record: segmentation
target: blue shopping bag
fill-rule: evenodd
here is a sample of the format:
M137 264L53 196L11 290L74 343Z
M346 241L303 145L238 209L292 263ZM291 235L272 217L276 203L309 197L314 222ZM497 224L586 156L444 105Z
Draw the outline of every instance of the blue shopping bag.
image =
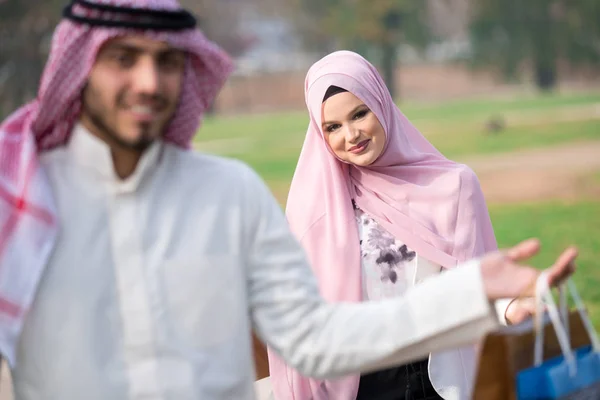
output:
M600 399L600 342L586 312L583 304L572 281L567 282L567 286L573 298L586 330L591 340L592 345L573 350L570 346L569 335L566 328L568 324L561 316L552 297L545 274L538 280L536 291L538 310L536 314L536 334L534 367L520 371L516 378L517 400L565 399L574 400L595 400ZM542 362L543 336L541 327L542 309L545 304L561 348L563 355ZM566 318L568 314L563 311L562 316Z

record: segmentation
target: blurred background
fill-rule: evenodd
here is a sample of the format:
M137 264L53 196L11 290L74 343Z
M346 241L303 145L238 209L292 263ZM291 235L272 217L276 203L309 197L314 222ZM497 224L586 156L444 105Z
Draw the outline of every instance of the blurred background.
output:
M575 279L598 329L600 326L600 0L185 0L181 3L196 14L206 35L224 47L235 59L236 69L221 93L195 139L199 150L245 160L263 176L283 206L308 123L303 94L304 77L311 64L332 50L349 49L359 52L379 68L402 111L444 155L473 167L480 178L500 246L507 246L532 235L542 239L543 251L533 262L538 267L545 268L566 245L576 243L580 248L579 270ZM48 52L52 31L67 0L0 0L0 118L34 97Z

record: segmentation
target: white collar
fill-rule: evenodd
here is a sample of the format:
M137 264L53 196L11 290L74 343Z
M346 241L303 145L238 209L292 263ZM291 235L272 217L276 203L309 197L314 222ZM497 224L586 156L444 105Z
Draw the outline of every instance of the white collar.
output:
M97 175L103 181L114 186L120 192L131 192L136 191L143 179L149 175L159 163L162 152L163 144L161 140L156 140L143 154L138 163L135 170L130 176L125 179L119 178L115 171L110 147L103 141L94 135L78 121L74 127L67 147L67 151L73 158L77 164Z

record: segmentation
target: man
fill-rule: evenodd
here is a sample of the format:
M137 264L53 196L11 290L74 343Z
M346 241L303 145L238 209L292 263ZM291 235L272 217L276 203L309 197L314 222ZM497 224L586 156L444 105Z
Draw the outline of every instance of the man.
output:
M173 0L76 0L65 9L65 17L57 29L37 99L11 116L0 128L0 350L11 366L17 400L225 399L253 399L253 371L250 332L252 328L288 362L309 376L335 376L397 364L439 349L472 342L498 324L490 301L526 293L538 275L533 269L515 264L537 252L538 242L525 242L506 253L496 253L425 283L403 299L383 303L329 305L322 300L298 242L291 236L280 209L257 174L239 162L198 154L187 149L202 117L232 68L228 57L194 28L195 20ZM569 249L551 270L553 283L571 273L575 251ZM423 295L444 287L444 296L422 302ZM415 327L415 335L398 334L408 323Z

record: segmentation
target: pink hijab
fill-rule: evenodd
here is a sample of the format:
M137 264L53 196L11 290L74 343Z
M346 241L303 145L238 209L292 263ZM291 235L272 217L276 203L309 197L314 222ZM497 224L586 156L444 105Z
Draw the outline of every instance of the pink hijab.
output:
M288 197L286 213L291 229L305 248L325 300L335 302L362 302L360 247L351 199L355 200L357 206L371 216L385 229L423 257L446 268L496 249L497 245L483 195L476 176L467 166L448 160L426 140L401 112L393 101L381 77L373 65L356 53L341 51L326 56L311 67L305 80L305 97L310 116L310 122ZM323 97L331 85L348 90L363 101L375 114L385 129L387 141L382 155L369 167L358 167L338 161L324 141L321 125ZM275 398L290 400L355 400L359 382L359 375L324 381L306 378L288 366L269 349L270 374Z
M80 95L101 46L111 38L129 34L140 34L158 40L162 40L187 51L189 55L179 107L164 136L166 141L187 149L198 129L204 112L213 101L232 69L230 58L196 28L176 31L157 31L115 27L93 27L64 19L55 30L50 55L43 74L37 98L17 111L0 124L0 352L14 365L14 349L27 311L33 300L39 281L52 250L59 227L50 186L38 162L37 153L65 144L81 109ZM88 3L155 10L180 11L181 7L176 0L88 0ZM76 16L116 18L110 11L88 10L80 5L75 5L73 11Z

